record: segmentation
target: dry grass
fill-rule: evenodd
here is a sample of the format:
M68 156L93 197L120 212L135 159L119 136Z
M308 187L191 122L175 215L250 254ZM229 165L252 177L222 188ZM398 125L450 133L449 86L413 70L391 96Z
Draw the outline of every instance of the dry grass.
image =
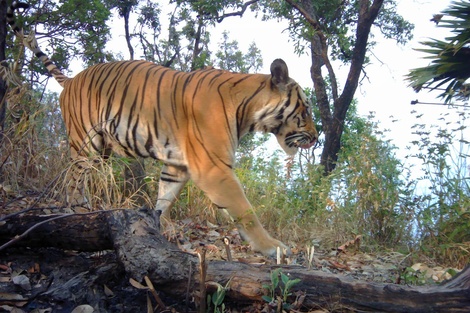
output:
M10 190L20 193L25 190L44 191L44 187L48 185L56 179L66 165L67 161L67 151L64 146L60 137L52 138L54 134L47 134L47 141L44 140L44 135L41 131L41 126L38 121L47 113L45 109L39 107L36 111L29 113L34 108L34 103L25 103L24 100L19 101L18 99L24 99L27 95L25 89L16 89L11 93L14 93L15 97L9 97L9 104L7 112L7 117L1 145L0 164L1 182L4 186L8 186Z

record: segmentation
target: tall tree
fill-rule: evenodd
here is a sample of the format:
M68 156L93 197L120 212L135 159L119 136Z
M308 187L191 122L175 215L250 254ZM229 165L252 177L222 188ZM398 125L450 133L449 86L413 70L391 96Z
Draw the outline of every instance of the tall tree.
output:
M134 48L131 42L131 37L129 21L131 12L135 9L139 2L138 0L116 0L118 1L112 0L108 0L109 4L112 8L116 8L120 17L124 19L124 23L125 37L127 45L129 52L129 59L134 59Z
M6 33L7 33L6 29L7 25L6 18L6 14L7 4L5 0L1 0L0 3L0 60L5 60L6 56L5 50L6 48ZM5 97L6 91L6 83L0 77L0 150L3 145L5 123L6 111L6 101ZM1 173L3 166L0 165L0 184L2 181L1 177L4 177ZM3 158L4 157L0 158L0 163L3 163ZM1 152L0 156L2 156Z
M432 90L439 89L445 85L444 91L440 96L447 104L455 97L464 100L469 98L470 92L470 2L466 1L457 1L451 3L448 9L444 10L441 14L437 14L430 20L436 23L440 27L444 27L450 29L454 35L448 37L443 40L433 39L421 43L426 47L416 50L429 54L425 57L431 60L429 66L413 69L407 77L411 85L417 92L424 88Z
M299 52L309 48L312 60L310 71L314 87L314 91L321 118L321 127L325 137L321 160L325 173L329 173L335 168L341 146L341 139L347 112L354 97L361 75L368 60L367 54L374 43L370 41L372 27L376 25L385 38L394 38L398 43L403 43L410 39L413 26L396 13L396 4L394 0L315 0L287 0L283 1L263 1L261 5L269 9L276 18L285 18L290 22L289 30ZM349 65L349 70L344 86L340 89L331 60L338 60ZM331 97L328 93L328 85L331 89Z
M171 0L167 8L170 8L168 31L162 31L162 24L160 20L161 7L149 0L145 1L135 0L120 1L116 0L106 0L113 9L117 9L120 17L124 18L127 43L129 47L133 36L138 39L129 50L132 56L134 50L142 49L144 58L162 65L185 71L201 68L211 63L211 53L209 49L210 35L210 28L231 16L241 16L249 6L259 0L252 0L245 2L238 0L211 1L205 0L192 1L176 0ZM130 31L131 12L136 13L136 24L133 32ZM169 34L167 38L160 37L165 33Z
M256 73L263 66L263 62L261 52L253 41L250 45L246 54L241 51L236 40L232 41L229 41L229 33L225 30L222 35L222 40L219 44L220 48L215 54L217 59L214 62L215 66L218 68L235 72L246 73Z
M242 16L248 7L259 0L252 0L245 2L238 0L226 0L222 1L202 0L193 1L193 0L185 1L175 0L180 9L180 14L179 21L185 21L186 25L183 28L182 35L189 41L188 50L192 53L185 57L186 61L180 62L181 64L186 63L191 64L190 70L194 70L203 67L209 63L210 57L210 52L208 48L208 44L210 39L209 27L213 26L217 23L221 23L226 18L236 16Z

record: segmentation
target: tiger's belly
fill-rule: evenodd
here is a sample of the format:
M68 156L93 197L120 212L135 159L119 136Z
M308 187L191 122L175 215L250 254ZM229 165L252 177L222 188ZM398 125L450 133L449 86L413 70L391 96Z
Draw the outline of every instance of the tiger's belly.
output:
M106 127L104 141L106 148L110 149L114 152L124 156L139 157L150 157L161 161L167 164L179 166L187 166L187 162L175 136L170 133L160 129L156 130L148 127L142 127L131 129L119 126L112 131Z

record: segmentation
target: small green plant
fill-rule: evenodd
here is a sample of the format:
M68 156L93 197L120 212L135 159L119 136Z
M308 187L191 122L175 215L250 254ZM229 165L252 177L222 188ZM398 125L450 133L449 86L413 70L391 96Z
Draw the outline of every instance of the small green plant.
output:
M227 288L227 287L220 286L222 285L216 283L217 287L217 290L211 295L207 295L207 300L208 308L207 312L219 313L223 313L225 310L225 304L223 303L225 296ZM213 305L213 311L209 310Z
M271 285L263 285L263 288L268 290L269 295L265 295L261 298L267 302L271 304L276 304L277 308L280 302L283 309L287 310L290 309L290 304L287 303L288 297L292 295L291 290L294 285L298 284L302 280L298 279L290 279L288 275L282 273L281 268L278 268L271 272Z
M426 276L426 271L424 271L416 270L411 267L406 267L400 275L401 280L403 284L416 286L420 286L434 283L434 281L430 278Z

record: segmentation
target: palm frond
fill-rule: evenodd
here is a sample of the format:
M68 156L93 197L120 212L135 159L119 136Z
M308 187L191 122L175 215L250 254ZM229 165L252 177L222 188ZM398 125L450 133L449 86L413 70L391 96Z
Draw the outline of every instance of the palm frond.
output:
M444 91L440 96L448 104L453 97L459 96L468 98L468 81L470 77L470 1L453 1L449 8L443 11L443 15L447 18L438 20L439 27L451 28L453 36L446 37L444 41L436 39L432 39L421 43L426 48L415 49L426 54L425 59L430 59L431 63L425 67L412 69L406 78L410 82L410 86L417 91L426 88L433 90L445 86Z

